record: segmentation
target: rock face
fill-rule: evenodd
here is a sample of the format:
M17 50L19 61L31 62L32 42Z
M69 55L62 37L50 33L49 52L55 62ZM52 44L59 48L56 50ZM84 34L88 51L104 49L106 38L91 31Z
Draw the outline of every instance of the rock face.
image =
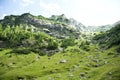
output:
M61 15L52 15L50 18L55 21L64 22L69 26L69 28L75 29L75 30L79 32L80 31L81 32L82 31L86 31L86 27L81 23L76 21L75 19L71 18L70 19L66 18L67 17L63 14Z
M85 26L82 24L73 19L70 19L66 18L66 16L64 14L60 15L53 15L49 18L46 18L40 15L38 16L31 15L30 13L25 13L21 15L15 15L5 16L3 20L0 20L0 22L5 28L7 25L14 26L18 25L27 26L29 28L31 26L35 27L34 28L33 32L34 31L43 31L52 36L55 36L59 38L62 38L62 36L66 37L76 35L85 30Z
M82 23L78 22L72 18L70 18L69 21L70 21L69 24L75 26L75 28L79 31L86 31L86 28Z

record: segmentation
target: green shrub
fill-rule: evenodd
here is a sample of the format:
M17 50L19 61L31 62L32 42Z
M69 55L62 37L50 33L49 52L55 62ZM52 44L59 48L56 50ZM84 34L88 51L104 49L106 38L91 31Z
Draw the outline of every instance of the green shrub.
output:
M0 51L3 51L5 49L1 48L0 47Z
M82 45L82 49L86 51L90 51L90 49L88 45L84 45L83 47Z
M79 47L80 48L86 51L89 51L90 49L89 45L91 44L87 41L82 41Z
M40 50L40 52L38 53L41 57L42 56L46 55L46 52L44 50Z
M54 40L51 39L48 43L47 49L52 50L54 50L58 48L58 43Z
M40 55L41 56L47 55L45 54L47 53L43 50L38 48L32 48L29 50L35 53Z
M69 46L74 46L75 44L75 39L73 38L67 38L63 40L61 46L61 47L65 47L65 48Z

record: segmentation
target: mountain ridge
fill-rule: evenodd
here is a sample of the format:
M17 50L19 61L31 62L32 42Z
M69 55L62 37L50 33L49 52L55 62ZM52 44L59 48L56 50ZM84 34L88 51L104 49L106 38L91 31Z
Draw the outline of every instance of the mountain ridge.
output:
M79 33L84 30L85 26L80 23L79 23L76 21L72 19L70 19L70 20L65 17L66 16L62 14L62 15L57 16L57 20L55 20L55 16L56 17L54 14L54 20L51 15L51 18L46 18L40 15L38 16L34 16L29 13L24 13L24 14L17 16L19 15L15 15L5 16L6 17L2 20L0 22L3 26L4 27L8 25L13 26L19 25L23 25L26 26L27 24L28 28L31 24L33 26L38 30L46 32L43 30L48 30L46 31L51 33L48 33L52 35L52 33L55 37L55 35L58 36L63 36L61 35L66 36L75 35L77 31L77 33ZM72 33L74 34L71 34Z
M25 14L17 15L13 15L5 16L4 19L1 19L0 22L3 26L7 26L8 25L13 26L23 24L27 24L29 26L31 25L37 28L47 28L49 31L49 29L54 31L51 32L58 30L63 30L63 28L65 28L69 31L70 30L80 32L88 32L86 31L93 32L98 32L102 31L104 32L112 28L117 22L113 24L109 25L108 23L108 25L96 26L86 26L72 18L69 18L69 19L64 15L66 14L56 15L52 15L51 17L47 18L41 15L35 16L29 13L23 13Z

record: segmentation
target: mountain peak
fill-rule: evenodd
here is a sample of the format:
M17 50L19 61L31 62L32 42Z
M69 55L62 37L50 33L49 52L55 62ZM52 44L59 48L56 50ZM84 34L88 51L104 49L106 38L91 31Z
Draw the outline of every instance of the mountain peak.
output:
M63 19L67 19L68 18L64 15L66 14L63 14L59 15L53 15L49 18L55 20Z

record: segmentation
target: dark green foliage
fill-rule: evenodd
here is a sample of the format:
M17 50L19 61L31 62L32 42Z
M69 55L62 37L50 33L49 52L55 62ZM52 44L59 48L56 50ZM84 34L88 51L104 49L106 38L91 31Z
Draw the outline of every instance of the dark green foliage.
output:
M91 50L90 49L89 47L90 43L87 41L82 41L79 47L84 50L87 51Z
M120 52L120 45L116 50L119 54Z
M67 38L63 40L61 46L61 47L65 47L66 49L66 47L75 45L75 39L73 38Z
M97 40L98 40L105 37L105 33L101 33L97 35L92 39Z
M86 45L90 45L90 41L87 41L86 39Z
M117 35L113 36L111 40L110 39L109 43L106 43L111 47L114 45L119 45L120 43L120 34L118 33Z
M34 47L30 49L31 51L35 53L39 53L40 51L40 49L38 48L34 48Z
M120 23L118 23L114 26L116 27L114 27L108 31L111 33L118 34L119 31L120 33Z
M0 51L3 51L5 49L1 48L0 47Z
M32 33L29 32L24 30L23 28L18 26L14 27L15 26L12 27L8 26L3 30L2 30L0 35L0 39L7 42L9 44L7 45L14 46L20 45L20 42L21 44L23 40L28 39L30 38Z
M41 56L42 56L46 55L46 52L44 50L40 50L38 54Z
M26 52L27 54L29 50L26 49L29 48L31 52L32 51L36 53L39 53L41 55L45 55L45 52L41 50L44 50L42 49L54 50L58 48L58 43L56 38L51 37L45 33L43 32L33 32L31 31L33 30L29 30L27 26L25 27L21 26L23 25L18 26L14 26L10 27L9 25L5 28L3 29L1 25L0 26L0 39L1 41L5 41L7 45L7 47L15 48L13 47L18 48L25 47L25 49L23 50L14 50L13 52L26 54ZM32 29L32 27L30 28Z
M51 39L48 44L47 49L52 50L54 50L58 48L58 44L55 40Z
M114 55L114 53L113 52L109 52L108 55L109 56L110 55Z
M30 51L40 55L41 56L47 55L45 54L47 53L43 50L38 48L34 48L34 47L30 49Z
M90 49L88 45L85 45L81 48L86 51L90 51Z

